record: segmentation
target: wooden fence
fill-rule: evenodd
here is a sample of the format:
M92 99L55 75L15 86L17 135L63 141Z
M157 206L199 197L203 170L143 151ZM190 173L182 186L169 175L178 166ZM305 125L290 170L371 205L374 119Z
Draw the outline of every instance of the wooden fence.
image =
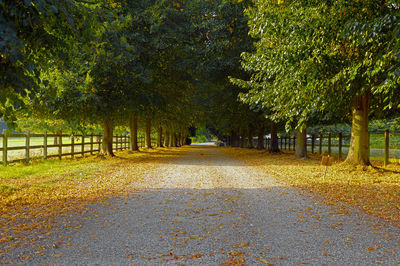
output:
M307 137L307 150L313 153L317 153L321 154L324 152L332 156L336 156L340 159L344 158L350 146L350 135L344 135L340 133L336 135L328 134L311 135ZM370 157L377 158L382 156L385 166L389 163L390 158L400 159L400 133L391 133L387 129L384 134L370 134L370 140L372 138L382 140L377 144L370 144ZM292 136L282 136L278 138L280 150L295 150L296 137ZM267 138L265 144L267 148L270 148L270 138ZM390 145L390 138L396 138L395 145Z
M86 154L92 154L101 152L102 135L86 135L60 134L47 134L47 132L40 134L30 133L30 132L15 134L8 134L5 129L1 135L0 133L0 151L2 154L1 158L4 165L15 162L24 162L29 163L30 160L34 158L41 158L46 159L54 157L61 159L68 156L72 158L76 156L80 156L82 157ZM128 149L130 146L130 136L125 134L126 135L117 135L113 136L113 150L118 151ZM145 147L145 139L143 135L138 135L138 147ZM153 136L151 142L154 147L157 139ZM40 154L33 155L35 151Z

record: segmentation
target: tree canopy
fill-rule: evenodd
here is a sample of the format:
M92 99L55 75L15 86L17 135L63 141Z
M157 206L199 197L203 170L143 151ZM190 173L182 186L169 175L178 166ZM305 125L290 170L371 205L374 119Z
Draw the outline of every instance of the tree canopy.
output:
M181 0L167 1L145 0L132 1L122 0L25 0L21 1L3 0L0 5L0 114L12 127L15 120L37 119L38 124L59 130L66 127L73 131L85 131L94 127L102 127L104 132L103 150L112 155L112 133L115 126L129 127L133 144L137 142L137 128L146 128L146 138L149 142L151 130L157 129L160 139L165 132L167 146L175 145L189 133L189 128L206 126L217 136L235 146L245 146L244 140L257 135L260 140L269 131L274 141L272 151L278 151L276 130L297 130L298 139L306 138L306 128L323 123L328 124L352 121L352 134L351 147L347 160L354 163L368 164L368 118L396 116L399 108L400 44L399 7L395 0L332 1L312 0L259 0L223 0L211 1ZM306 156L305 142L298 141L297 156ZM62 127L50 121L65 121ZM260 141L256 147L263 148Z

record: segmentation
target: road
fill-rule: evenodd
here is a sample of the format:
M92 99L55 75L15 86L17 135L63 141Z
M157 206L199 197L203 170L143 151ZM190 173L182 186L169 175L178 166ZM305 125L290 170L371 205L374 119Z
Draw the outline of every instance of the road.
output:
M154 166L156 170L139 182L131 184L132 192L130 196L111 199L105 204L93 205L79 228L57 231L58 239L39 235L37 246L48 246L41 254L22 247L11 251L7 256L16 263L22 255L31 254L30 260L20 260L23 264L32 265L53 263L59 265L205 265L264 265L268 264L283 265L309 264L314 265L397 265L400 261L400 230L351 208L349 213L340 211L336 206L327 206L311 195L288 186L242 162L225 156L215 146L192 146L183 158Z

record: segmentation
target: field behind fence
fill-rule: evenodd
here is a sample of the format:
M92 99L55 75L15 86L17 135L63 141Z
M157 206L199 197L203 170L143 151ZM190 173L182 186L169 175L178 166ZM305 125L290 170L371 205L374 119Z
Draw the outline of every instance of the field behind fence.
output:
M27 133L21 134L7 134L4 132L0 136L0 157L4 165L14 162L28 162L33 159L46 159L56 157L60 159L64 157L68 157L72 158L76 156L84 157L87 153L92 155L100 152L101 150L102 135L89 135L53 134L47 134L46 132L42 134ZM115 135L113 138L113 150L124 150L130 148L130 140L129 135ZM139 147L144 147L144 136L138 135L138 143ZM155 139L152 138L152 145L155 145Z
M370 134L369 138L370 142L370 159L376 161L382 161L386 164L390 162L400 163L400 133L390 133L388 129L382 134ZM321 154L326 153L332 156L338 157L339 159L343 159L348 155L350 144L350 135L339 134L335 135L328 134L312 135L307 137L307 150L308 152ZM279 139L279 147L283 150L294 150L296 139L292 136L281 136ZM266 147L270 148L270 139L266 138Z

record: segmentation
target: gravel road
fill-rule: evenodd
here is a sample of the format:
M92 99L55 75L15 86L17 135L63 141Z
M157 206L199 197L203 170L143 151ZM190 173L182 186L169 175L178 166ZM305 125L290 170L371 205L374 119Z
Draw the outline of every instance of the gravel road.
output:
M326 206L317 199L303 192L280 183L273 177L265 174L242 162L227 157L220 153L216 147L206 146L192 146L184 157L178 160L154 166L158 169L145 177L146 182L133 183L131 196L112 199L105 204L92 205L88 217L82 220L82 226L76 230L66 229L57 233L64 239L53 244L51 237L39 237L42 246L54 246L44 250L42 256L33 252L31 259L23 262L29 265L48 264L69 265L219 265L223 262L227 265L295 265L300 264L323 265L398 265L400 261L400 229L386 224L377 219L350 208L350 212L344 212L336 206ZM19 257L30 252L27 247L12 250L7 256L17 262Z

